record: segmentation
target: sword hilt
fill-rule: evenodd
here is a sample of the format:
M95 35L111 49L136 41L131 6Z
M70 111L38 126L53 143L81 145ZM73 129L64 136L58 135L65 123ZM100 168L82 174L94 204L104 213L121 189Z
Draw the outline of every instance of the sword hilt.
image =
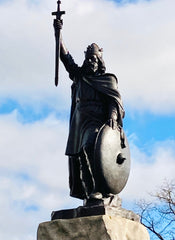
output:
M63 14L65 14L65 11L61 11L59 12L52 12L52 15L56 15L57 19L60 19Z
M61 1L57 1L57 11L56 12L52 12L52 15L55 15L57 19L61 20L61 16L66 13L64 12L66 11L60 11L60 7Z

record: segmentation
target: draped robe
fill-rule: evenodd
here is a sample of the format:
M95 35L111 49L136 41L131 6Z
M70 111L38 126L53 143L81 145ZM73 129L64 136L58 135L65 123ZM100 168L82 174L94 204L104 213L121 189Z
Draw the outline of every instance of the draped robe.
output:
M74 61L70 54L65 55L61 55L61 59L64 64L66 69L69 73L69 77L73 80L72 89L72 101L69 133L66 150L66 153L69 157L69 172L70 194L71 196L83 199L93 191L96 183L95 174L93 167L94 161L93 157L94 145L97 134L102 125L106 123L110 117L110 108L112 107L117 113L118 117L117 122L122 128L122 119L124 116L124 110L120 94L118 90L118 80L114 74L102 74L89 76L84 74L83 67L79 67ZM82 154L84 149L84 155Z

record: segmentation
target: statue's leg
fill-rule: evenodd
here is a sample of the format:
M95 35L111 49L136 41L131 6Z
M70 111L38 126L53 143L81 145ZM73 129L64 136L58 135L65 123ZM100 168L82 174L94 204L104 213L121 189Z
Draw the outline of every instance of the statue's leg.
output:
M91 193L91 191L92 193L95 186L95 183L91 166L89 159L89 155L88 151L86 147L83 147L83 148L80 155L79 159L80 165L80 177L85 194L86 198L88 198Z
M84 199L84 191L82 185L82 183L80 177L80 166L79 157L75 156L69 156L69 182L70 192L70 196L82 199Z
M98 123L91 122L93 123L90 123L84 132L82 140L82 148L80 159L80 164L81 168L80 170L81 174L80 176L82 180L83 186L84 190L85 188L86 195L86 199L95 198L100 199L98 198L102 198L102 194L98 192L98 179L95 168L94 155L94 148L95 142L99 127L99 123L97 122Z
M97 184L97 180L95 174L93 165L94 163L92 160L91 156L93 156L93 150L92 146L85 146L83 149L80 159L80 176L85 194L84 202L84 206L91 205L98 205L102 203L102 201L103 195L99 192L98 191Z

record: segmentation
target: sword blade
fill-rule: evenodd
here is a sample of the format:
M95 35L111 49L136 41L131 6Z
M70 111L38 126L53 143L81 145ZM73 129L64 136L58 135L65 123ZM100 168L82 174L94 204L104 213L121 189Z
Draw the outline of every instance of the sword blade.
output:
M59 64L60 50L60 32L58 32L56 38L56 42L55 57L55 86L58 86L59 74Z
M59 85L58 84L59 76L59 66L60 50L60 30L58 30L55 34L56 45L55 50L55 86ZM64 12L66 11L60 11L60 7L61 1L59 0L57 2L57 12L52 12L52 15L54 15L57 17L55 18L61 20L61 16L66 13Z

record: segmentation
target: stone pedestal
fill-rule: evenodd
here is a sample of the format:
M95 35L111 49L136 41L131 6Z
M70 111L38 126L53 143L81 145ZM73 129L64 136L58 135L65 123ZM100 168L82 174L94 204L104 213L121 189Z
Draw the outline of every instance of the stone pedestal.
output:
M82 217L71 219L62 219L54 220L49 222L41 223L38 228L37 240L150 240L149 235L146 229L143 225L138 222L123 218L119 216L114 216L101 215L97 216Z
M122 208L121 204L121 200L118 195L116 195L97 201L89 201L84 203L84 205L74 209L63 210L57 211L52 212L51 221L40 224L38 228L37 240L150 240L149 235L146 229L140 222L139 216L133 212Z

